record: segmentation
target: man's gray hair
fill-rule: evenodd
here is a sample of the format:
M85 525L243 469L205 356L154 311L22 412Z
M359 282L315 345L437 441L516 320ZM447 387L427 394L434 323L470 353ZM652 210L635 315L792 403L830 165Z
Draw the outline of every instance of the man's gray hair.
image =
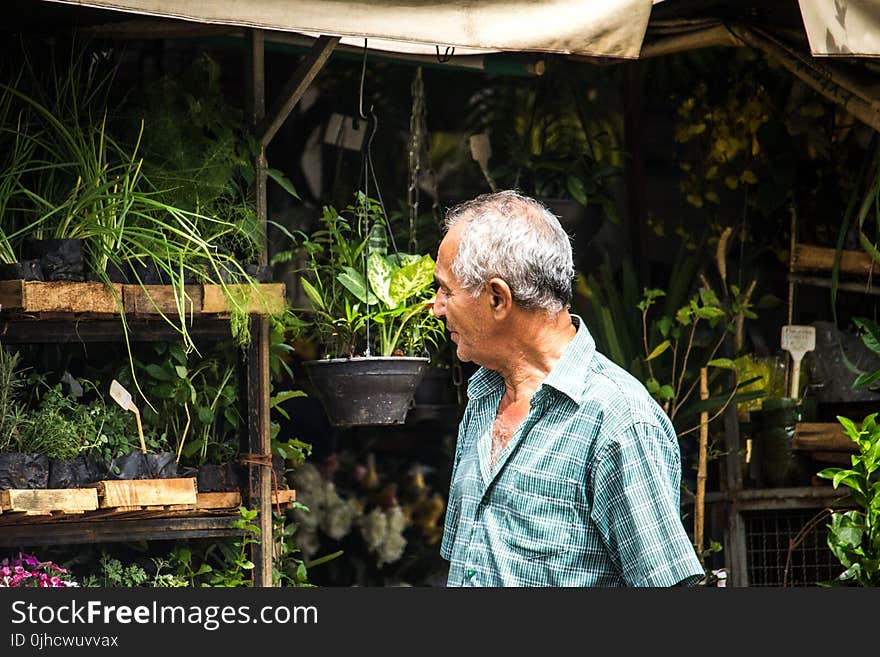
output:
M526 309L556 312L569 307L572 296L572 281L575 275L571 241L556 216L539 202L516 191L508 190L482 195L451 208L446 214L444 225L446 232L461 221L467 222L462 230L459 251L452 265L452 271L465 289L475 296L489 279L499 276L510 287L514 301Z

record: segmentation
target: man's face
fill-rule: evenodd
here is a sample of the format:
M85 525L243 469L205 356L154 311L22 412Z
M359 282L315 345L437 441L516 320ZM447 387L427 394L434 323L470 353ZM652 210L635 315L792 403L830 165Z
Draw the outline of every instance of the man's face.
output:
M444 319L452 341L457 345L457 356L462 361L483 364L481 354L487 345L487 334L491 326L491 318L489 304L484 290L477 297L461 288L458 280L452 271L452 264L458 252L460 236L464 223L460 222L452 227L441 242L436 260L434 275L438 288L433 311L436 316Z

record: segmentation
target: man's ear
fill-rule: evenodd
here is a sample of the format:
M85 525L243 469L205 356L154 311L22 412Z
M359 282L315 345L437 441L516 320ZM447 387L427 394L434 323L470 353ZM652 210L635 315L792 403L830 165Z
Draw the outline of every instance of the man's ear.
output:
M513 304L512 293L508 284L503 279L495 277L489 280L488 284L488 290L490 303L493 314L498 318L503 318L511 311Z

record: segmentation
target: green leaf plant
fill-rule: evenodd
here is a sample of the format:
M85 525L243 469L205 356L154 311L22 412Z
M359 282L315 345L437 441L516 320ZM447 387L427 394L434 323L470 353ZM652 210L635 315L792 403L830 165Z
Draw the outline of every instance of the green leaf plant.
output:
M632 257L623 259L619 275L615 275L608 257L596 275L578 275L576 286L578 304L586 302L585 319L602 352L641 380L672 420L680 438L697 430L701 411L709 412L710 425L730 405L764 397L763 389L743 390L757 380L738 380L722 374L737 372L733 359L725 355L724 345L737 356L744 348L744 322L758 318L752 298L758 282L753 280L744 289L728 280L726 256L733 229L727 228L719 237L715 250L715 281L710 280L708 267L700 267L699 255L704 249L691 252L682 244L672 270L669 289L642 287L640 292ZM696 397L700 370L703 366L709 369L710 397L704 401Z
M355 206L349 206L343 215L330 205L323 208L320 228L310 234L299 232L297 250L305 255L306 265L300 270L302 287L310 302L310 307L294 309L299 320L292 324L292 334L313 339L323 357L332 358L365 355L396 356L423 356L431 349L438 349L445 339L443 324L432 314L434 261L430 255L389 252L386 219L379 203L358 192ZM371 228L368 237L360 233L368 213ZM292 252L285 252L273 258L273 264L284 258L290 259ZM359 219L355 224L349 217Z
M229 342L218 342L204 349L202 354L187 353L179 342L155 342L148 345L134 359L135 371L153 398L155 408L146 407L143 411L144 426L171 445L179 455L179 462L186 465L223 464L232 461L238 454L240 447L240 432L244 424L240 411L239 383L236 351L229 348ZM132 381L130 373L123 370L116 373L116 378L126 385Z
M846 417L836 416L847 436L857 445L858 453L851 455L851 468L832 467L816 473L818 477L831 480L835 489L842 485L849 489L849 495L856 508L844 511L832 511L827 544L844 569L830 584L875 587L880 585L880 427L876 422L877 412L865 417L860 427Z
M117 69L113 50L95 50L74 41L65 68L53 63L46 70L23 48L21 73L10 83L0 83L0 157L4 166L0 185L0 262L15 262L23 239L67 238L82 239L87 275L106 284L116 299L132 369L127 317L117 287L110 282L113 269L127 273L143 290L160 317L174 330L187 352L197 350L190 333L194 305L186 284L201 283L219 286L230 307L230 326L235 343L241 347L250 343L249 300L259 301L265 293L240 260L236 247L253 256L253 244L261 243L261 234L249 204L226 193L213 196L209 202L177 206L169 180L153 162L147 167L140 146L145 137L144 114L137 122L137 129L125 141L114 134L110 88ZM171 313L160 309L141 273L145 267L154 269L173 290L175 306ZM193 182L176 178L176 185L183 187ZM143 395L137 378L133 382Z

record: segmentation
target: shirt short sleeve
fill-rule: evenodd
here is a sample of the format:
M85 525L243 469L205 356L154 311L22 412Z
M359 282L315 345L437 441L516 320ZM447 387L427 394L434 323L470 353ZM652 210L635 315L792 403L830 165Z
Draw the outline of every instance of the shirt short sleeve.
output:
M608 550L616 562L627 585L657 587L694 584L703 577L704 571L681 521L679 502L679 490L681 475L680 454L677 442L660 427L650 423L635 423L626 428L621 436L612 436L600 448L592 477L593 503L591 518L597 525Z

